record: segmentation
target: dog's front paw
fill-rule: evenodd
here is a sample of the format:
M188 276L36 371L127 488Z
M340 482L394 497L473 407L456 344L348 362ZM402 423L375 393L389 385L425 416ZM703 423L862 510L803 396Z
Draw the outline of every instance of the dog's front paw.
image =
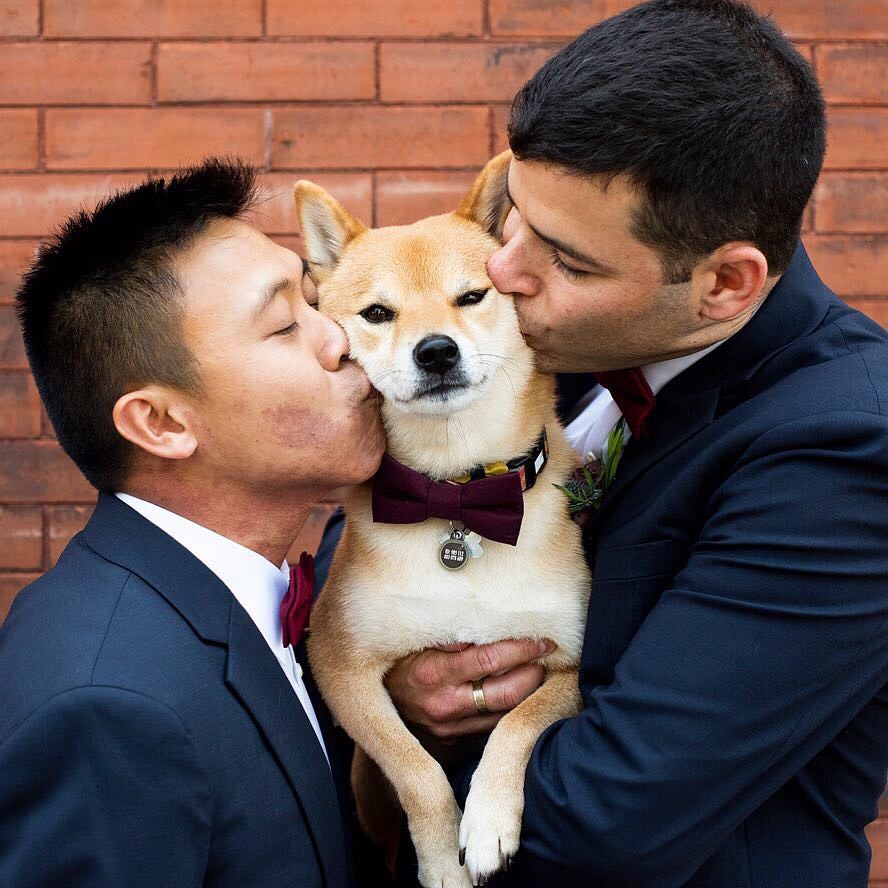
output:
M445 857L440 857L434 860L421 860L419 866L418 881L425 888L472 888L472 880L466 869L460 865L459 861L455 855L449 855Z
M469 794L460 826L460 858L467 870L475 887L485 885L488 878L497 872L508 868L519 846L521 821L523 810L523 795L519 794L515 798L501 791L493 793L485 792L483 785L474 783Z

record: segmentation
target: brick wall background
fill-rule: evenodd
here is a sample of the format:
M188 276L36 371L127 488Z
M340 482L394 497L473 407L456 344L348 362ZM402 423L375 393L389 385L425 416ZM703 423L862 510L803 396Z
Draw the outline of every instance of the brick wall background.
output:
M320 182L363 219L378 225L406 222L452 208L486 158L504 147L508 101L516 90L557 47L595 21L633 5L623 0L108 0L0 0L0 621L18 589L50 566L90 515L93 493L56 444L29 374L11 303L18 278L40 238L76 206L93 203L110 189L213 153L237 154L257 164L269 193L258 221L270 235L299 250L289 187L302 175ZM815 66L829 102L830 134L826 164L806 219L805 241L821 274L837 293L888 327L888 4L883 0L757 0L759 8L770 11ZM874 884L888 886L888 819L873 824ZM333 503L320 505L295 548L313 548Z

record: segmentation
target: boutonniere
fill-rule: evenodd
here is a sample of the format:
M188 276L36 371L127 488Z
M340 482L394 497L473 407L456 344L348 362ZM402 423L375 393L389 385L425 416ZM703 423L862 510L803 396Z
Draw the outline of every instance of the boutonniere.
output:
M608 435L602 451L604 455L603 459L596 457L594 453L589 453L589 460L575 471L573 477L563 485L554 485L567 496L570 515L577 515L591 509L598 509L602 498L614 479L624 448L625 420L621 418Z

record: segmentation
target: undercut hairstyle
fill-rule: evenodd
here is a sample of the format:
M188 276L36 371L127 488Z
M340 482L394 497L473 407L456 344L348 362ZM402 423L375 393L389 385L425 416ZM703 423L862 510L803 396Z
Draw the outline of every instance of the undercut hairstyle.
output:
M200 395L200 371L183 337L184 294L175 271L175 262L215 220L239 218L251 207L256 193L253 169L240 162L211 159L167 178L154 178L103 200L93 211L77 211L40 247L33 265L23 278L16 299L17 312L33 376L61 446L95 488L109 493L120 489L131 466L135 448L117 432L111 415L119 396L153 382Z
M767 258L770 274L782 273L790 261L799 239L803 215L823 162L826 125L822 93L810 66L771 20L756 13L748 4L731 0L652 0L593 26L549 60L515 97L508 129L511 148L518 159L555 165L579 176L599 178L605 187L615 176L625 176L641 195L631 234L658 252L667 283L687 281L695 264L728 241L752 241Z

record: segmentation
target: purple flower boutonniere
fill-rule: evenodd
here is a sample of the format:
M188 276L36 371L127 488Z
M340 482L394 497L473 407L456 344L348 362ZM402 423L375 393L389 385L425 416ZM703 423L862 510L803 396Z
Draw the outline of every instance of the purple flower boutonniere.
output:
M613 481L624 450L625 440L625 420L621 419L610 432L602 449L603 458L597 458L593 452L589 454L590 459L575 471L573 477L563 485L554 485L565 494L568 500L568 508L573 517L592 509L598 509L602 498Z

